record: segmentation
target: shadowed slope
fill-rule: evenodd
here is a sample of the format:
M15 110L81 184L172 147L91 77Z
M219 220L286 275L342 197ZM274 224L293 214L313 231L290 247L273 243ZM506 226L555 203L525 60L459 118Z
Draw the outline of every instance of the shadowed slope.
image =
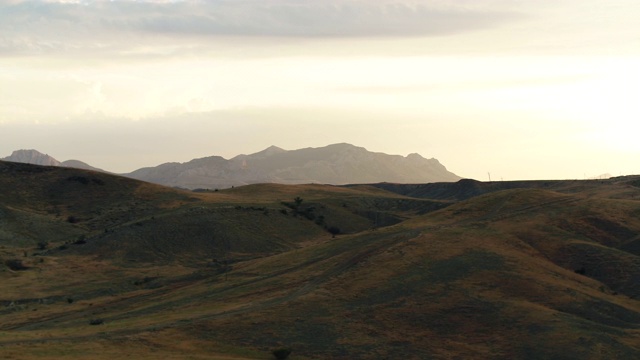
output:
M482 182L471 179L463 179L453 183L405 184L383 183L370 185L388 191L412 197L456 201L462 201L473 197L498 191L514 189L534 189L549 190L569 194L581 194L585 196L596 196L623 199L640 199L640 176L624 176L601 180L555 180L533 181L514 181Z

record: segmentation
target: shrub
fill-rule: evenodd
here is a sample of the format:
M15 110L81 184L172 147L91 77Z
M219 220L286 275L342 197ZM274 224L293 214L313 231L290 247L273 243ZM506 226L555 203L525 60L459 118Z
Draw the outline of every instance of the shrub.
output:
M5 265L10 269L14 271L21 271L26 270L29 268L23 264L22 260L16 259L5 260Z
M315 208L313 207L308 207L302 213L308 220L312 220L312 222L315 218L315 216L314 212Z
M78 182L85 185L89 184L90 181L89 178L82 176L72 176L66 179L69 181L73 181Z
M47 249L47 248L49 244L47 241L41 241L39 242L38 242L37 246L39 250L43 250Z
M279 348L274 350L273 349L272 353L275 358L279 360L283 360L288 358L292 351L290 348Z
M339 234L341 233L341 231L338 227L332 226L328 228L327 231L332 234L332 237L334 237Z
M72 243L75 245L82 245L87 243L86 239L86 235L80 235L77 240Z
M91 319L89 323L91 325L100 325L104 323L104 320L102 319Z

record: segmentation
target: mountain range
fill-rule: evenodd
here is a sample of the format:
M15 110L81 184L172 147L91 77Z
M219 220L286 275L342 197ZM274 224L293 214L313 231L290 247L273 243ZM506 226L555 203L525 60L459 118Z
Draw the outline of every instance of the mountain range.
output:
M364 148L344 143L317 148L307 148L289 151L273 146L251 155L239 155L228 160L218 156L212 156L196 159L183 163L170 162L153 167L147 167L136 170L123 176L167 186L189 189L221 189L244 185L261 183L302 184L314 183L338 185L361 183L377 183L381 182L404 183L456 182L460 177L450 172L436 158L427 159L416 153L407 156L393 155L376 152L371 152ZM70 167L100 171L104 171L77 160L60 162L51 157L32 150L19 150L2 160L42 165Z

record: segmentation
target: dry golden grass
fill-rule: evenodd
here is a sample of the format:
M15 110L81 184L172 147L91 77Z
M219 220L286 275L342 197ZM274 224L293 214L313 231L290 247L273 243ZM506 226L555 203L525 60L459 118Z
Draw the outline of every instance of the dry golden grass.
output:
M318 185L257 185L206 193L187 192L75 170L35 169L28 166L1 170L0 184L16 186L18 193L0 193L7 234L23 236L11 215L34 223L37 231L23 234L32 242L2 244L0 258L21 260L29 269L17 272L0 265L0 359L100 359L128 357L138 359L272 359L270 350L287 345L293 348L291 359L437 359L468 358L593 359L636 358L640 355L640 306L637 282L640 270L635 244L640 233L640 203L634 197L636 187L625 181L604 184L572 182L551 184L560 192L540 188L499 190L451 205L394 194L367 185L350 188ZM299 196L329 221L350 226L351 232L332 238L322 227L282 204ZM54 238L49 251L36 250L35 242L53 229L72 240L85 233L88 243L59 250L63 237ZM77 214L83 220L73 225L51 211L55 204L65 214ZM94 176L105 184L68 182L70 176ZM395 217L394 226L375 226L380 216ZM64 198L50 197L50 189L68 191ZM9 171L26 183L1 175ZM31 191L27 182L40 181ZM99 318L103 324L90 325Z

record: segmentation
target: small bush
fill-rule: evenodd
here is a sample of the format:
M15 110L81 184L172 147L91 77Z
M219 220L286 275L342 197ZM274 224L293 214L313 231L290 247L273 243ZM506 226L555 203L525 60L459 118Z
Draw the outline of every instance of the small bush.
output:
M102 319L91 319L89 323L91 325L102 325L104 322L104 320Z
M90 178L83 176L79 176L75 175L77 176L72 176L66 179L69 181L76 182L80 183L84 185L87 185L92 182L93 183L99 185L104 185L104 181L100 179L96 178Z
M341 233L341 231L338 227L332 226L330 227L328 227L327 231L332 234L332 237L334 237L339 234Z
M87 243L86 239L86 235L80 235L77 240L72 243L75 245L82 245Z
M90 181L89 178L82 176L72 176L66 179L69 181L73 181L78 182L85 185L89 184Z
M6 266L10 269L14 271L23 271L28 269L28 267L23 264L22 260L16 259L9 259L11 260L7 260L4 262Z
M134 285L139 286L146 284L156 279L156 277L145 277L141 280L138 280L134 281Z
M290 348L279 348L274 350L273 349L272 353L275 358L279 360L283 360L288 358L292 351Z

